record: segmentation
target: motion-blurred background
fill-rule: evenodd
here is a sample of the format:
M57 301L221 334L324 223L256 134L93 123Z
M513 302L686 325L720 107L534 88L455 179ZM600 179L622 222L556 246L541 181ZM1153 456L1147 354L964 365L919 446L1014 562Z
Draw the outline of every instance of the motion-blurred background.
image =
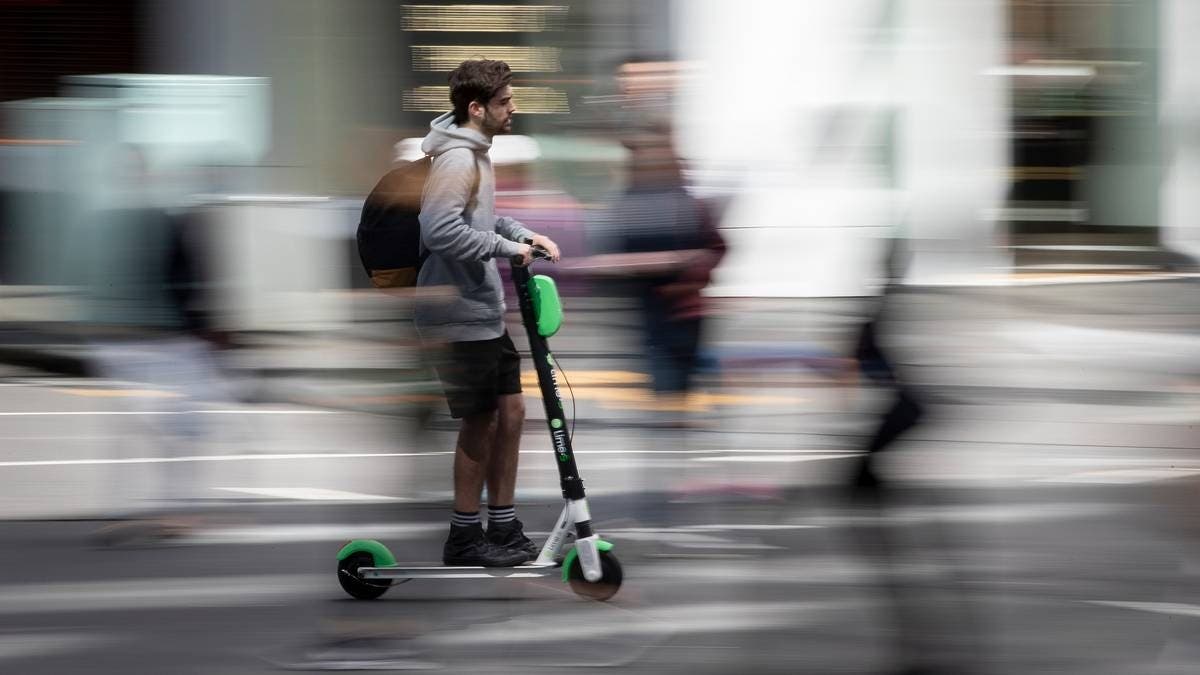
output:
M1200 1L1181 0L568 0L555 4L378 0L0 0L0 672L251 673L290 669L440 669L446 672L562 672L585 664L645 673L1200 673L1200 553L1196 552L1200 413L1200 304L1195 295L1200 238ZM353 238L365 195L396 162L416 158L430 120L448 109L446 74L465 58L505 59L515 71L516 123L491 149L498 174L497 209L561 244L564 262L538 269L558 279L568 318L552 345L568 382L577 453L600 533L617 543L627 582L610 604L585 603L556 584L414 581L366 604L343 598L334 577L334 552L350 537L380 538L403 560L435 560L449 514L454 426L408 319L412 298L371 289ZM531 531L552 527L560 497L532 369L525 363L528 407L517 509ZM681 264L648 277L613 264L624 253L676 253ZM526 344L510 297L511 333Z

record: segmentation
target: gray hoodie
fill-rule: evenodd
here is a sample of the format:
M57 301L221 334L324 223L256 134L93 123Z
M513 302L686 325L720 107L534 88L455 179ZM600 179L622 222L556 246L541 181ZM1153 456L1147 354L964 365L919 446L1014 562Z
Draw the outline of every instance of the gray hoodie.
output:
M416 325L423 338L448 341L478 341L500 337L505 331L503 320L505 304L496 258L506 259L519 254L519 242L534 235L516 220L494 215L495 177L489 154L491 143L482 133L455 125L452 113L447 113L432 121L430 132L422 142L422 151L434 158L422 198L420 217L422 251L429 251L418 278L418 287L450 285L457 289L456 297L446 299L429 298L417 304L414 314Z

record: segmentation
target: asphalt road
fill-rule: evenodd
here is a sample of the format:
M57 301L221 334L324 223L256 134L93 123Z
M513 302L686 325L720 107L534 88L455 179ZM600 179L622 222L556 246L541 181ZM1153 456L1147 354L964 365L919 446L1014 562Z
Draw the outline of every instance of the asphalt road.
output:
M655 404L618 329L608 343L591 334L561 340L577 408L576 445L599 530L617 546L627 580L611 603L585 602L556 580L409 582L371 603L347 599L336 583L334 553L350 537L380 538L403 560L435 561L446 529L452 423L438 411L417 431L413 415L383 416L368 403L400 401L387 384L354 379L289 382L287 389L338 399L343 405L317 406L284 396L210 402L195 417L208 433L183 449L168 445L170 391L10 368L0 377L0 671L27 673L255 673L288 670L430 670L497 673L560 672L587 665L634 673L890 673L916 662L940 663L950 673L1192 673L1200 671L1200 552L1196 552L1200 390L1194 383L1200 347L1189 285L1132 284L989 296L915 295L904 298L889 337L903 371L926 397L929 417L887 454L883 472L897 486L882 503L852 501L841 489L886 394L785 360L751 367L733 357L687 411L685 430L665 424L682 414ZM795 335L801 357L836 345L855 315L781 307L715 327L715 343L728 355L744 354L747 341L765 354ZM557 514L556 478L535 398L531 400L520 479L519 515L535 533L548 530ZM157 508L168 484L169 506L191 509L196 525L168 542L114 547L99 546L95 536L118 517Z

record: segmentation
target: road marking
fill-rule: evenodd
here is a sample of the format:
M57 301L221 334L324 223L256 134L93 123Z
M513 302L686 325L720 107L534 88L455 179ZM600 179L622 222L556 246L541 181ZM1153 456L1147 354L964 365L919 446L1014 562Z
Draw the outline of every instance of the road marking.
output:
M837 454L786 454L764 455L737 455L694 458L690 461L699 462L735 462L758 463L787 463L849 458L861 453L841 453Z
M1165 467L1153 469L1149 468L1093 471L1076 473L1063 476L1038 479L1034 482L1081 484L1110 484L1117 485L1146 483L1200 475L1200 468Z
M1168 615L1194 617L1200 617L1200 605L1178 603L1150 602L1103 601L1094 600L1085 602L1089 604L1107 606Z
M329 542L342 542L353 539L401 540L418 539L434 533L444 533L448 524L441 520L434 522L399 523L286 524L199 528L173 541L180 545L248 545ZM679 528L597 528L606 536L618 537L627 541L657 541L674 543L684 547L720 547L741 548L742 544L701 533L742 530L818 529L820 525L698 525ZM526 531L527 535L540 539L549 535L549 531ZM762 548L763 545L753 544L751 548Z
M681 604L634 610L627 610L611 605L594 607L595 611L577 611L517 617L497 623L470 626L470 630L440 631L422 637L422 643L444 646L489 643L509 644L555 642L567 644L585 634L589 639L626 635L639 637L696 633L717 633L722 634L778 628L789 630L800 625L828 619L830 613L862 608L868 604L861 601L792 601L788 602L728 602Z
M564 376L575 387L626 385L634 385L647 384L650 380L648 375L634 371L610 370L591 370L565 371L560 368L559 373ZM536 373L532 371L527 371L521 376L522 386L537 388L538 382Z
M438 455L452 455L450 451L417 453L315 453L214 455L171 457L150 457L107 459L47 460L11 461L0 462L0 467L75 466L99 465L138 464L253 461L276 460L299 460L353 458L419 457Z
M796 396L699 392L691 394L684 400L668 397L656 396L653 391L645 387L651 380L647 374L633 371L611 370L597 370L567 371L559 370L568 386L563 388L575 398L600 402L603 407L663 412L703 412L715 406L754 405L791 405L804 402L806 398ZM522 377L522 384L528 396L535 399L538 395L538 384L535 373L526 371Z
M168 457L102 458L46 460L22 460L0 461L0 468L25 467L157 464L170 463L262 461L276 461L334 459L390 458L410 457L415 458L453 456L453 451L429 451L425 452L363 453L301 453L206 455ZM774 450L662 450L640 449L598 450L574 451L579 456L618 455L658 455L730 453L753 452L761 453L782 452ZM822 459L834 457L847 457L851 454L832 455L796 455L809 459ZM521 455L546 454L546 449L533 450L521 450ZM734 459L706 458L712 461L739 461ZM806 461L803 459L781 459L775 461ZM771 461L765 459L753 460L746 461Z
M402 498L321 488L273 487L213 487L217 490L285 499L307 501L391 502L404 501L411 501Z
M150 389L113 389L91 388L55 388L51 391L77 396L103 398L182 398L183 394L166 391Z
M370 539L396 541L422 538L435 533L444 533L448 526L447 521L420 523L355 523L320 525L272 525L233 527L200 528L178 539L180 545L250 545L327 542L343 542L354 539Z
M694 525L685 527L686 530L705 531L781 531L803 529L818 529L823 526L808 524L711 524L707 525Z
M801 517L797 524L809 524L833 527L867 525L906 525L926 523L942 524L959 523L982 523L1003 524L1050 521L1108 516L1123 511L1127 507L1110 503L1083 503L1073 504L1051 503L1032 503L1017 505L972 505L958 504L939 506L890 508L878 515L849 515Z
M607 407L619 409L633 409L658 412L703 412L714 406L755 405L763 406L776 405L794 405L808 401L806 397L794 396L755 394L703 393L692 394L684 401L656 397L650 389L619 387L574 387L568 391L577 399L596 401ZM536 397L536 391L528 393L530 397Z
M182 609L200 607L233 607L270 604L318 595L329 595L334 579L331 574L273 574L250 576L226 576L158 578L124 581L71 582L0 587L0 614L58 613L63 612Z
M58 632L60 633L20 633L0 635L0 659L25 659L37 656L52 655L60 655L66 652L88 649L103 644L111 644L117 640L113 637L96 634L87 634Z
M6 382L0 383L0 387L17 386L28 387L32 386L43 387L97 387L124 388L137 386L137 383L121 380L90 378L8 378Z
M26 411L16 412L10 411L0 412L0 416L15 417L54 416L112 416L129 415L133 416L142 415L152 416L157 415L206 414L221 415L319 415L342 414L337 411L324 410L236 409L202 409L189 411Z

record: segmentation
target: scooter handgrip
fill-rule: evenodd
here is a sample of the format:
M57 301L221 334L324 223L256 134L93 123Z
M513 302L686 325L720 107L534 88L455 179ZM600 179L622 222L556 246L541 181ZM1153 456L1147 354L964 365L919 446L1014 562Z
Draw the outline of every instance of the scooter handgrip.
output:
M548 251L544 248L540 246L535 245L531 247L531 258L534 260L552 260L552 259ZM524 257L519 255L510 257L512 264L519 265L523 262Z

